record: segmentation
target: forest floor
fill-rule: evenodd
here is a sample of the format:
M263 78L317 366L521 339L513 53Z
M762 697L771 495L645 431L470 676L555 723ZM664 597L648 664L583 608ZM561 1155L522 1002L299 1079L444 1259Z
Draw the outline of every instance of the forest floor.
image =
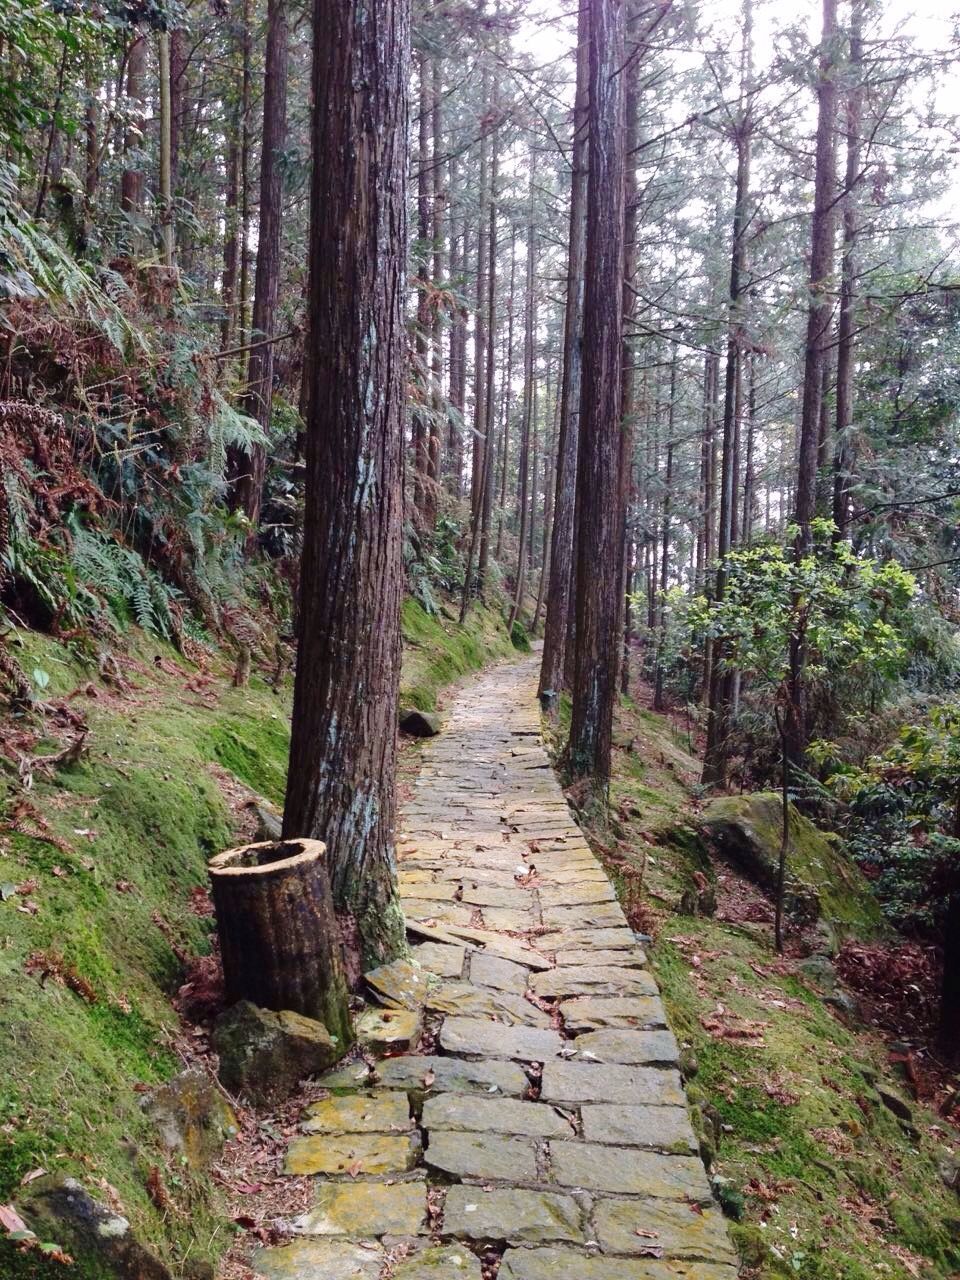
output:
M678 1049L644 956L604 873L571 815L541 741L534 657L470 679L449 701L442 734L424 747L399 840L401 890L415 964L403 960L366 978L383 1007L366 1011L357 1023L366 1052L318 1081L330 1093L311 1102L283 1160L299 1208L303 1175L316 1177L312 1205L292 1222L293 1239L254 1253L253 1274L272 1280L305 1277L419 1280L500 1276L498 1280L674 1280L734 1280L737 1258L710 1190L686 1108L678 1066Z

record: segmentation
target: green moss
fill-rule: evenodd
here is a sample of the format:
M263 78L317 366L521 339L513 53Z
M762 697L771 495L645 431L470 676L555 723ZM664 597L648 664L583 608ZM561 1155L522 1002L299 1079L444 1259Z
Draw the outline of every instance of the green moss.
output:
M510 630L510 640L513 647L520 652L530 652L531 647L529 638L526 629L520 620L516 618Z
M475 605L471 608L463 625L439 614L428 614L418 601L409 598L404 601L401 616L404 646L401 686L401 704L425 711L436 709L438 695L444 687L472 670L477 670L492 659L508 656L513 651L506 627L498 610Z

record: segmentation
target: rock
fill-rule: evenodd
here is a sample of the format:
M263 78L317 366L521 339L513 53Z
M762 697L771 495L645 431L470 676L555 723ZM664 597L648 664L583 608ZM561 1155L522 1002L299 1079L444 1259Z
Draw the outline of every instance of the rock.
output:
M587 1255L563 1248L511 1248L505 1253L497 1280L736 1280L737 1271L734 1267L693 1261L689 1263L679 1260L668 1265L645 1260Z
M173 1280L168 1268L134 1238L129 1221L93 1198L76 1179L61 1175L47 1175L31 1183L18 1203L19 1211L30 1229L43 1241L54 1242L73 1257L85 1274L117 1278L121 1280Z
M335 1175L348 1173L381 1176L406 1172L414 1167L420 1150L413 1134L391 1135L367 1133L337 1135L323 1134L295 1139L288 1148L284 1169L288 1175L301 1176L318 1174Z
M612 969L602 965L582 965L569 967L564 966L535 976L530 985L535 995L548 998L558 998L580 996L616 997L639 996L655 996L659 994L657 984L649 973L644 970Z
M911 1107L903 1097L891 1089L882 1085L878 1085L876 1091L878 1096L884 1107L900 1119L909 1123L914 1119Z
M141 1108L157 1129L161 1143L169 1153L182 1155L193 1169L204 1169L218 1156L224 1144L239 1131L237 1118L210 1076L198 1069L189 1069L141 1098Z
M435 1096L428 1096L424 1104L422 1115L422 1126L429 1131L435 1128L481 1132L498 1132L520 1136L565 1138L572 1136L572 1126L554 1108L534 1102L503 1098L491 1098L467 1094L440 1093Z
M445 1052L531 1061L547 1061L556 1057L562 1047L561 1035L553 1030L520 1026L506 1026L490 1021L464 1017L448 1017L441 1028L440 1043Z
M364 1049L378 1057L409 1049L420 1033L421 1019L419 1011L401 1009L382 1009L368 1008L359 1017L356 1024L357 1039Z
M426 1188L424 1182L395 1182L391 1184L375 1182L351 1181L347 1183L329 1183L322 1185L317 1202L313 1208L292 1221L293 1228L299 1235L358 1236L365 1238L384 1235L415 1236L426 1230Z
M541 1094L542 1101L561 1104L606 1103L622 1105L654 1105L684 1107L685 1101L678 1071L653 1067L611 1064L595 1064L573 1061L548 1061L543 1068Z
M302 1238L284 1246L257 1250L251 1261L253 1274L266 1280L377 1280L387 1257L382 1247L372 1243L358 1243L318 1238Z
M367 1094L359 1093L346 1096L332 1096L312 1104L307 1109L307 1118L301 1127L305 1133L325 1133L334 1134L372 1132L388 1133L407 1131L412 1125L407 1097L403 1092L384 1090Z
M941 1180L947 1188L960 1193L960 1156L948 1154L942 1154L938 1163L938 1169Z
M399 1056L386 1059L378 1065L377 1074L381 1083L392 1088L405 1090L415 1098L427 1095L433 1090L454 1093L476 1093L517 1097L525 1093L530 1082L523 1070L514 1063L503 1061L471 1061L450 1057L428 1056Z
M444 1232L475 1241L504 1241L510 1244L539 1244L549 1242L583 1243L584 1239L580 1208L572 1197L560 1194L510 1189L484 1191L475 1187L453 1186L447 1194L444 1209Z
M532 1140L507 1136L435 1130L430 1133L424 1158L429 1168L459 1179L472 1178L488 1181L531 1182L537 1179L537 1163L536 1148Z
M387 1007L417 1011L421 1009L427 996L428 984L427 975L421 967L409 960L399 959L365 974L365 981L379 1002Z
M802 973L812 980L820 989L831 994L837 989L837 977L835 965L826 955L815 955L802 960L798 966Z
M282 837L282 815L271 806L262 803L258 803L253 806L253 811L257 824L253 842L273 842L280 841Z
M212 1040L220 1059L219 1077L228 1090L245 1096L257 1105L266 1105L290 1096L302 1080L326 1070L343 1055L344 1048L331 1037L322 1023L290 1011L277 1012L261 1009L247 1001L241 1001L219 1018L214 1029Z
M547 1028L553 1024L550 1016L520 995L506 991L477 987L471 983L449 982L437 986L430 992L426 1003L429 1010L446 1014L475 1018L487 1018L512 1024L516 1023Z
M491 955L475 953L471 955L470 970L470 981L475 984L522 996L526 989L530 980L530 971L525 966Z
M653 1239L662 1250L665 1258L706 1258L734 1266L739 1261L725 1229L723 1217L713 1208L707 1208L698 1214L692 1214L687 1205L667 1200L606 1199L597 1202L595 1213L597 1239L605 1251L617 1254L641 1254Z
M789 914L800 923L809 924L822 918L832 926L877 927L881 921L879 906L860 870L838 845L791 805L785 905ZM711 800L702 813L701 824L704 834L768 894L773 895L776 889L782 821L781 800L777 792L761 792L739 796L724 796Z
M439 977L459 979L462 975L466 948L439 943L426 942L412 948L411 956L425 971Z
M658 1152L611 1147L578 1141L550 1143L550 1150L553 1181L563 1187L682 1200L707 1205L712 1204L712 1194L702 1162L695 1156L666 1155Z
M666 1027L666 1015L661 1001L658 996L606 997L583 996L563 1001L560 1006L567 1030L576 1033L606 1028L625 1029L658 1029Z
M401 731L411 736L422 737L432 737L440 733L441 723L438 715L413 708L401 710L399 718L399 727Z
M626 1105L596 1104L581 1108L584 1141L620 1146L630 1146L662 1150L679 1154L690 1154L699 1149L685 1106L645 1105L636 1106Z
M859 1017L859 1005L856 999L849 993L843 989L838 987L835 991L824 997L824 1002L849 1017L854 1018Z
M448 1245L428 1248L408 1259L399 1263L390 1273L394 1280L481 1280L481 1265L479 1259L463 1245Z
M608 1028L580 1034L571 1045L577 1052L576 1061L587 1061L642 1065L677 1065L680 1055L676 1039L670 1030L639 1030Z

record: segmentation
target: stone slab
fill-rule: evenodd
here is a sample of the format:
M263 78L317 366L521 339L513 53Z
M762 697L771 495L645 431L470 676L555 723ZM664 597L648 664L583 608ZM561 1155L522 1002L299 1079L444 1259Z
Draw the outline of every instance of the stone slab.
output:
M427 1223L426 1186L424 1182L395 1182L391 1183L353 1181L346 1183L329 1183L322 1185L315 1206L292 1221L297 1234L369 1238L382 1235L415 1236L425 1231Z
M654 1243L663 1248L665 1258L702 1259L710 1262L737 1265L737 1254L730 1241L721 1212L714 1208L705 1208L699 1214L692 1213L688 1205L668 1200L644 1200L611 1198L597 1201L594 1207L593 1219L596 1238L606 1252L626 1255L639 1253L645 1244ZM650 1234L641 1237L638 1230Z
M456 983L450 982L438 986L431 990L426 1003L428 1009L448 1014L476 1018L491 1018L512 1024L517 1023L532 1026L549 1027L553 1024L550 1016L522 996L515 993L488 989L462 982Z
M510 1244L558 1242L582 1243L585 1239L582 1222L583 1214L573 1197L559 1194L515 1189L495 1189L487 1191L473 1187L454 1186L447 1193L444 1210L444 1233L475 1241L504 1241Z
M446 1052L493 1058L501 1058L543 1062L555 1058L562 1048L561 1036L554 1030L521 1026L508 1026L488 1021L462 1017L448 1017L443 1023L440 1034L440 1044Z
M576 1033L604 1028L633 1028L638 1029L665 1028L667 1024L664 1008L659 996L610 997L582 996L560 1002L560 1011L567 1030Z
M583 904L595 904L616 902L616 895L609 881L597 881L578 883L574 882L561 885L544 885L538 889L541 905L544 909L560 906L573 906Z
M647 956L639 945L620 950L606 949L567 949L558 954L558 962L564 966L587 965L600 965L608 967L634 969L644 968L647 963Z
M685 1106L685 1100L679 1074L676 1070L653 1067L613 1064L596 1064L570 1060L546 1062L543 1069L541 1099L546 1102L566 1104L611 1103L619 1105L636 1105Z
M536 927L538 922L534 913L532 898L529 907L523 909L500 907L488 907L480 908L483 918L484 928L488 930L507 933L527 933Z
M663 1065L676 1065L679 1060L679 1049L673 1033L668 1030L638 1030L613 1028L587 1032L577 1036L573 1043L578 1053L578 1060L588 1060L609 1063Z
M347 1135L313 1135L295 1139L289 1146L283 1171L292 1176L323 1174L330 1176L349 1174L351 1170L370 1176L378 1176L406 1172L415 1165L418 1154L418 1146L410 1136L371 1134L360 1133Z
M579 930L592 929L621 928L625 927L625 917L619 905L615 903L601 903L576 906L548 906L542 908L543 925L549 929L562 929L566 928Z
M733 1267L698 1262L692 1263L681 1261L659 1262L636 1259L590 1256L570 1249L550 1248L517 1248L506 1251L497 1280L736 1280L737 1272Z
M568 1138L574 1135L570 1123L552 1107L535 1102L463 1094L444 1093L426 1097L422 1113L422 1125L427 1131L436 1128L482 1132L497 1132L519 1136Z
M564 966L536 975L531 984L532 991L539 996L553 999L580 995L622 997L659 995L659 989L653 977L646 970L612 969L608 966L589 965L573 966Z
M531 972L523 965L491 955L475 952L471 957L469 975L471 983L519 995L523 995L529 983Z
M525 944L519 940L507 937L502 937L488 931L470 927L455 926L449 930L447 936L437 940L443 941L461 939L481 946L485 953L501 957L537 970L545 970L552 967L551 961L543 955L543 949L538 938L536 949Z
M705 1205L712 1204L712 1194L703 1165L698 1157L671 1155L642 1150L605 1146L579 1141L565 1141L550 1143L551 1172L553 1181L559 1186L594 1191L632 1194L655 1198L680 1199Z
M400 1051L411 1046L418 1036L421 1028L420 1012L402 1009L379 1009L370 1007L364 1010L356 1021L355 1029L359 1043L376 1056Z
M404 1094L390 1091L365 1094L360 1093L350 1096L333 1096L310 1105L307 1109L307 1119L302 1125L303 1132L310 1134L326 1133L335 1134L374 1132L385 1133L407 1131L412 1126L407 1099Z
M386 1254L380 1245L323 1239L303 1238L284 1246L258 1250L253 1256L251 1264L254 1275L265 1280L377 1280L386 1259Z
M459 1178L474 1178L486 1181L531 1182L537 1179L536 1147L532 1140L523 1138L440 1130L432 1130L430 1134L424 1158L428 1168Z
M500 886L488 885L464 885L461 901L484 908L501 908L528 911L533 905L531 892L518 886L502 887L502 879Z
M656 1149L682 1154L696 1153L699 1148L691 1126L685 1106L597 1104L583 1106L581 1113L583 1137L588 1142Z
M482 1273L480 1260L463 1245L432 1246L401 1262L389 1272L393 1280L481 1280Z
M379 1002L387 1007L417 1011L422 1007L428 988L428 975L420 966L407 959L399 959L389 964L378 967L365 975L365 982Z
M439 943L424 942L418 946L413 947L411 953L413 959L426 971L439 977L459 979L462 975L466 951L465 947Z
M573 928L559 929L551 929L537 937L537 946L544 952L560 952L570 950L633 949L637 946L636 938L632 930L625 926L590 929Z
M461 1093L474 1093L517 1097L525 1094L530 1082L524 1071L515 1063L507 1061L473 1061L452 1057L430 1056L400 1056L382 1060L377 1067L378 1078L383 1085L418 1095L427 1093L431 1090ZM430 1085L425 1084L425 1079L431 1079Z

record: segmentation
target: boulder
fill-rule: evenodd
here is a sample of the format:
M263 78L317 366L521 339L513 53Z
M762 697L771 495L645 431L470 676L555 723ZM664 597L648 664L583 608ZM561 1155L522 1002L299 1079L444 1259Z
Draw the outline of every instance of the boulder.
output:
M811 924L821 918L829 922L838 935L852 932L862 936L882 930L880 907L865 878L834 836L822 832L791 804L789 812L789 838L785 900L786 911L800 924ZM706 837L770 896L776 892L782 820L781 797L777 792L760 792L747 795L718 797L709 802L701 815L701 829Z
M267 1105L290 1096L303 1079L326 1070L342 1057L347 1046L338 1043L322 1023L291 1011L276 1012L259 1008L248 1001L241 1001L219 1018L213 1032L213 1044L220 1058L219 1078L228 1090L243 1095L256 1105Z
M253 840L257 842L280 841L282 834L282 815L273 807L261 802L254 805L253 810L257 825Z
M409 735L419 737L431 737L439 734L441 727L441 721L438 715L413 708L400 710L399 727L401 731Z
M239 1131L236 1116L211 1077L199 1069L188 1069L140 1099L140 1106L156 1127L161 1143L169 1153L183 1156L192 1169L203 1169L216 1159L226 1141Z
M173 1280L169 1269L134 1237L128 1220L93 1198L76 1179L63 1175L46 1175L29 1185L18 1205L19 1211L30 1229L43 1241L53 1242L72 1256L81 1273L127 1280Z

